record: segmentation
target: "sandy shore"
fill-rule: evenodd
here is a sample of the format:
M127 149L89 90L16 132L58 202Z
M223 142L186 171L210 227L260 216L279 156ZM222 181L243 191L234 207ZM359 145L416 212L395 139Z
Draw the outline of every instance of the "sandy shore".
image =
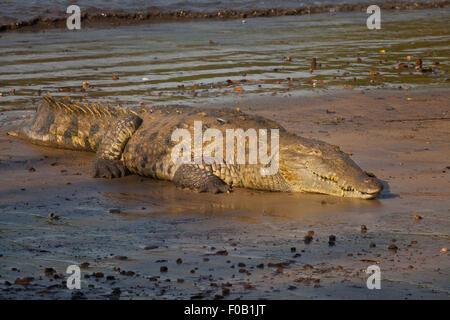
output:
M338 145L366 170L375 173L386 185L378 200L366 201L311 194L286 194L236 190L231 194L210 195L178 190L171 183L131 176L111 181L89 178L93 154L60 150L34 146L7 136L6 131L14 124L13 117L32 113L0 113L2 124L0 138L0 299L143 298L171 299L176 298L237 299L261 298L284 299L335 298L382 299L448 299L450 291L450 264L448 256L450 221L450 196L449 89L422 91L369 91L364 94L354 91L303 97L266 97L238 99L228 105L278 121L299 135L316 138ZM66 267L73 264L82 265L82 289L74 292L66 288ZM376 263L381 269L381 290L367 290L365 268ZM309 230L315 232L311 243L302 241ZM336 235L335 246L329 246L329 235ZM367 232L361 233L361 225L367 226Z

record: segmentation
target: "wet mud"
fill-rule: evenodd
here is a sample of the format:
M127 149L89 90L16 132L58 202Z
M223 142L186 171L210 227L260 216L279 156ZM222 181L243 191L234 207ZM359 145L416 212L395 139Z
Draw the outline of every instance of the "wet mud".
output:
M198 194L176 188L171 183L134 176L110 180L90 178L93 154L34 146L6 135L6 131L31 115L32 111L1 112L0 159L0 299L289 299L332 298L383 299L448 299L450 291L450 265L447 251L450 237L449 130L449 89L405 91L393 90L323 94L318 96L266 97L233 100L226 106L238 107L245 112L262 115L277 121L300 135L319 139L338 145L365 169L373 173L385 183L385 189L378 199L367 201L314 194L272 193L239 189L230 194ZM66 285L68 265L81 266L81 290L69 290ZM368 276L365 271L372 264L381 268L381 290L368 290L366 284Z

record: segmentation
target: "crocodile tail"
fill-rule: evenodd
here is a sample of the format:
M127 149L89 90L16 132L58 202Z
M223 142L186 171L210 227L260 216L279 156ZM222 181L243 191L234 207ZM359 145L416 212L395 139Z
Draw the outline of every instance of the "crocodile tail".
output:
M77 150L92 151L96 151L108 126L113 123L115 118L130 112L129 110L120 107L106 106L100 103L80 104L58 100L50 96L44 96L42 104L40 104L33 118L27 123L14 132L9 132L10 135L31 141L32 143L54 147Z

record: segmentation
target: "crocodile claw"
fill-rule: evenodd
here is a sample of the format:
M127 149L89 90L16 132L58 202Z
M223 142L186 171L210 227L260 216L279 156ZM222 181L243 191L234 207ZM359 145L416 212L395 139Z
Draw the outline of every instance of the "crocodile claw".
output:
M97 159L94 164L93 177L98 178L107 178L109 179L122 177L126 175L126 169L122 161L118 160L101 159Z

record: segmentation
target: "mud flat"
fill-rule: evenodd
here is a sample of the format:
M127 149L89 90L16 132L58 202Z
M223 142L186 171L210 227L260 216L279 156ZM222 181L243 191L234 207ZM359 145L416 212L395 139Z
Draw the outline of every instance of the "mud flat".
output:
M91 179L89 175L93 154L33 146L8 136L4 133L19 119L30 115L32 111L0 112L1 129L0 142L0 298L5 299L175 299L256 299L263 298L286 299L332 298L384 299L450 299L450 264L448 256L450 221L450 198L449 89L403 91L392 90L356 91L311 96L273 97L237 99L226 105L274 119L300 135L320 139L340 146L364 168L376 174L385 184L385 190L377 200L367 201L312 194L269 193L237 189L231 194L197 194L177 189L170 183L132 176L114 180ZM73 263L82 267L81 290L70 291L66 286L66 268ZM376 263L381 269L381 290L367 290L365 268Z

